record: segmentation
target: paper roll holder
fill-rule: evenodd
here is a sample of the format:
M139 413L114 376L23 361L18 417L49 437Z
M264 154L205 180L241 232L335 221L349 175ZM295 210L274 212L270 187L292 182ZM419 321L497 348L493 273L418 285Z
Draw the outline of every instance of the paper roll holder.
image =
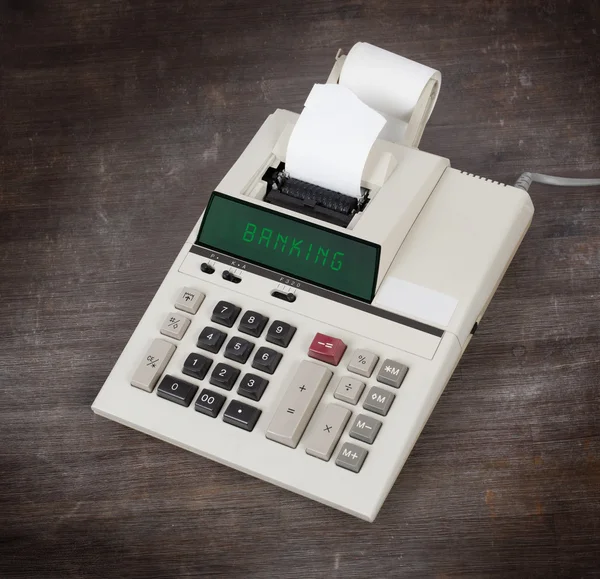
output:
M404 133L403 139L393 141L398 144L414 148L418 148L423 133L436 102L440 87L439 79L433 78L428 81L421 94L414 108ZM341 49L338 49L334 64L326 82L329 83L338 84L346 56ZM399 123L406 123L402 119L398 119L394 117Z

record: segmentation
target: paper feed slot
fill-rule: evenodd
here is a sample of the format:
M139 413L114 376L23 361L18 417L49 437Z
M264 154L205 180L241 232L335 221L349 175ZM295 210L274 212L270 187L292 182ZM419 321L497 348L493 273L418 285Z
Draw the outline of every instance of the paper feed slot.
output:
M347 227L355 216L365 208L369 200L369 189L361 188L362 195L358 198L342 194L329 189L290 177L286 172L284 163L280 163L276 168L270 167L265 173L262 179L266 184L266 193L263 200L268 203L288 209L342 227Z

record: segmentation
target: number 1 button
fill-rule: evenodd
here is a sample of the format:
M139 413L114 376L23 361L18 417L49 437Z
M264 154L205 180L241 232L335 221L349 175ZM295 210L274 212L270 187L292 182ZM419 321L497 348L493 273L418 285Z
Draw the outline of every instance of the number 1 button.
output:
M215 307L212 314L211 319L213 322L218 323L227 327L232 327L236 320L241 310L242 309L226 301L219 301Z

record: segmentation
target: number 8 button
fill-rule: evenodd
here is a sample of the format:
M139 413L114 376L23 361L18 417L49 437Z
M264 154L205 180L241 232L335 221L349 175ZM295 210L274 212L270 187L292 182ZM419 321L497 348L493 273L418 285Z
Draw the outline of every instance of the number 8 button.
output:
M266 340L269 342L284 348L288 346L296 331L296 328L284 322L276 320L271 325L267 333Z

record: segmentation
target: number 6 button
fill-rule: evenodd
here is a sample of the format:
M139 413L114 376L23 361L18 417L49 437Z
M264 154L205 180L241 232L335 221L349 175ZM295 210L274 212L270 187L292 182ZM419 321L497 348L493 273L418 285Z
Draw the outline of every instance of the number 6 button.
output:
M252 365L253 368L260 370L269 374L273 374L275 371L282 357L282 354L276 351L266 347L260 347L258 350L253 360Z

